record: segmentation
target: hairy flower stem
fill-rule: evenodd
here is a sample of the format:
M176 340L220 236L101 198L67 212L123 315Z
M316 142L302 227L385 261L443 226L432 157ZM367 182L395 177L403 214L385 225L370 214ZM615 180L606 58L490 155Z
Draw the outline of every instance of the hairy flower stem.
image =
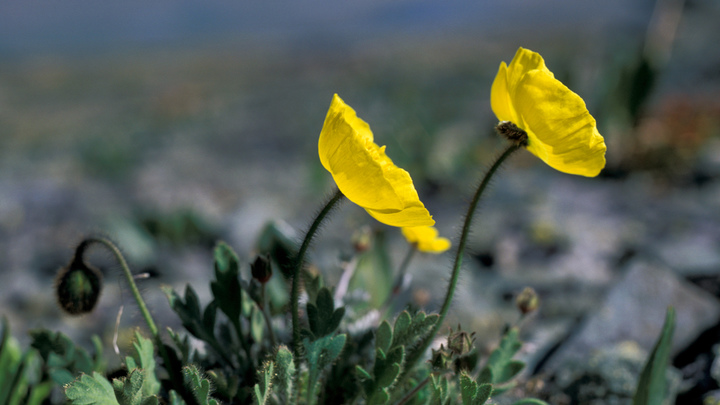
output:
M87 247L93 244L98 244L106 248L114 255L120 266L136 302L152 336L158 349L158 351L163 360L166 369L172 380L175 387L182 387L182 379L177 370L173 370L172 363L160 336L159 331L135 282L135 279L123 255L120 250L113 242L106 238L102 237L89 237L82 241L77 250L81 256Z
M320 211L312 223L305 236L294 262L293 277L291 292L291 304L293 336L293 351L296 367L295 385L296 387L300 371L301 357L300 355L301 349L300 326L299 321L299 302L300 280L302 276L302 269L306 252L324 219L340 201L342 201L344 196L340 190L336 189L332 196Z
M493 176L505 160L524 145L514 142L505 149L492 165L483 178L474 195L468 208L461 233L456 255L452 270L451 276L444 301L439 314L440 317L431 330L424 338L413 353L408 359L406 365L405 370L411 370L427 349L442 325L451 305L462 265L464 253L475 210L482 195ZM408 376L406 372L404 376Z

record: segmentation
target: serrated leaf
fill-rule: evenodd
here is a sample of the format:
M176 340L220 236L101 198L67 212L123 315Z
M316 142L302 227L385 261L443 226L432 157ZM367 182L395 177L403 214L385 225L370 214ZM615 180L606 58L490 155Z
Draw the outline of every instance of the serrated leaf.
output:
M525 365L523 362L512 359L522 345L518 338L518 328L510 328L501 341L499 346L492 352L485 367L491 371L492 379L492 384L503 384L509 381L521 371ZM484 369L483 373L487 373Z
M199 405L217 405L217 401L210 396L212 392L210 381L202 376L198 368L194 365L189 365L183 368L183 375L185 383L197 401Z
M113 387L105 377L95 371L91 376L87 374L82 374L78 379L66 386L65 393L66 397L74 405L120 405L115 395Z
M131 372L135 369L140 369L144 376L144 381L142 391L145 396L158 395L160 388L160 383L155 374L156 367L154 346L151 340L145 338L137 332L135 334L136 341L132 344L135 351L132 357L128 357L126 360L127 369Z
M315 303L308 302L307 307L308 320L311 331L316 339L325 336L329 335L337 329L345 312L345 308L341 307L337 309L334 308L334 302L329 289L322 287L318 293Z
M302 341L305 349L305 357L308 364L307 397L308 404L314 403L317 398L316 394L319 387L318 381L323 370L337 359L342 351L346 341L346 335L343 334L335 336L330 335L318 339L312 342L306 338Z
M438 314L427 315L423 312L419 312L412 318L407 311L403 311L398 317L395 323L393 334L393 340L392 347L403 346L410 346L415 343L429 331L439 318Z
M641 373L633 400L633 405L662 405L666 391L666 375L672 340L675 327L675 311L673 307L668 307L664 325L659 337Z
M157 405L158 401L157 397L153 395L146 395L143 393L143 389L145 378L144 370L140 369L135 369L125 378L113 380L113 389L114 387L116 397L120 405Z
M464 405L472 405L476 396L478 389L478 384L469 377L466 373L462 373L460 377L460 382L461 394L462 400Z

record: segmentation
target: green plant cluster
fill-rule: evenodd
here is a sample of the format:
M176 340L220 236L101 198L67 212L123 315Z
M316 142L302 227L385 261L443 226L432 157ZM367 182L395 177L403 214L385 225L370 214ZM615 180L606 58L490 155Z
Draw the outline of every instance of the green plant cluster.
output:
M206 304L201 303L193 287L188 285L183 294L164 287L169 304L182 323L184 331L166 329L169 343L161 347L137 331L131 351L120 370L110 371L103 359L103 347L99 338L93 337L94 355L90 354L63 334L42 330L32 331L30 349L23 351L11 336L8 323L4 320L0 344L0 404L28 404L69 403L75 405L146 405L161 404L186 405L253 404L452 404L475 405L493 403L499 396L512 392L526 364L516 358L521 345L518 327L509 327L497 346L485 359L478 354L473 333L451 329L442 345L433 351L430 359L415 365L408 362L422 348L418 343L427 335L439 319L438 315L416 310L403 310L394 317L359 327L370 308L348 312L333 296L331 288L325 287L321 275L305 272L306 301L304 307L307 320L302 331L300 364L289 346L291 339L290 323L286 312L288 295L265 293L274 282L288 289L291 281L280 272L267 284L243 277L251 272L229 245L219 242L214 249L214 280L210 281L212 300ZM661 405L675 313L670 309L665 326L641 376L634 405ZM275 227L270 226L260 235L272 266L283 268L293 255L291 240ZM543 400L515 399L514 405L543 405ZM204 350L196 350L190 339L200 341Z

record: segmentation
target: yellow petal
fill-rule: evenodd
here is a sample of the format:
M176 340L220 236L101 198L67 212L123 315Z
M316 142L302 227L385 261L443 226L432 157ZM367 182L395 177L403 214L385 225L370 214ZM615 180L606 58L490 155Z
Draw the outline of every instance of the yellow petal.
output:
M434 221L420 200L409 175L406 171L394 165L390 158L385 154L385 147L380 147L373 142L373 136L368 124L358 117L353 109L345 104L336 93L333 99L320 135L318 146L319 156L322 164L332 175L339 189L348 199L367 210L378 220L391 226L420 225L433 225Z
M449 249L451 246L450 240L443 237L438 237L438 233L437 229L431 226L419 226L415 227L406 227L402 228L402 232L408 241L408 242L417 246L418 250L430 253L441 253Z
M589 113L582 98L573 92L547 72L535 70L525 74L517 89L515 106L522 119L529 137L528 149L552 167L562 172L592 177L598 175L605 165L605 156L606 146L602 137L596 129L596 121Z
M596 176L605 165L605 156L606 147L602 137L597 130L595 120L589 113L583 100L559 81L554 76L546 67L543 59L539 54L520 47L510 65L501 64L491 90L491 107L500 121L510 121L528 133L528 150L557 170L568 173L586 176Z

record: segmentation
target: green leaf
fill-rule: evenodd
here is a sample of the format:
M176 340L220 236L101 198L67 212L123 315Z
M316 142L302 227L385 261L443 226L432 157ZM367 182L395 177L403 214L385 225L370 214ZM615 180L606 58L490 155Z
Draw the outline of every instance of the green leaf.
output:
M137 331L135 334L136 341L132 344L135 351L132 357L126 357L126 366L130 372L136 369L140 369L144 376L144 381L142 391L144 396L158 395L161 385L155 374L156 365L154 355L154 347L150 339L143 338Z
M83 348L77 346L70 338L61 333L41 329L31 331L30 334L32 339L31 346L38 351L45 362L50 376L57 384L63 386L73 381L76 375L82 373L89 374L95 371L102 372L103 364L103 360L98 357L100 353L96 353L94 360Z
M470 377L466 372L461 372L460 379L461 396L464 405L483 405L489 399L493 392L493 388L491 384L479 384Z
M463 405L472 405L477 393L478 389L478 384L469 377L466 373L462 373L460 377L460 382L461 394Z
M169 396L169 405L186 405L185 401L182 398L176 391L172 390L171 389Z
M334 308L334 303L333 298L329 290L323 287L318 293L315 304L308 302L307 307L308 318L310 329L316 339L325 336L329 335L337 329L345 312L345 308L341 307L337 309Z
M212 392L210 381L202 376L198 368L194 365L189 365L183 368L183 373L185 384L193 394L199 405L218 405L218 402L210 396Z
M85 374L81 375L78 379L68 385L65 391L66 398L74 405L120 405L115 395L113 387L105 377L95 371L92 376Z
M493 384L502 384L508 382L520 372L524 368L525 364L520 361L512 360L512 358L517 352L521 348L522 344L519 340L518 335L519 332L517 328L510 328L501 341L499 346L492 352L485 367L487 369L489 369ZM488 371L483 370L486 376Z
M531 398L527 398L515 402L511 405L550 405L546 402L538 399Z
M274 380L276 386L274 390L280 397L285 399L285 402L290 402L291 395L293 387L293 381L296 369L292 352L285 345L280 345L277 353L275 357L276 369L277 369Z
M639 379L637 388L633 400L633 405L662 405L666 391L666 374L675 324L675 311L673 307L669 307L667 311L665 322L659 338L650 354L641 374Z
M231 322L235 323L239 322L241 307L239 303L242 299L242 291L239 279L239 261L238 257L231 247L224 242L219 242L216 246L214 252L214 268L216 280L211 282L211 291L216 302L221 311L227 315Z
M274 368L274 362L268 360L258 373L258 378L259 382L254 386L254 400L256 405L264 405L268 402L271 392Z
M141 369L133 369L126 378L118 379L113 380L113 386L115 393L120 405L158 405L158 398L154 395L147 395L143 393L143 389L145 380L145 372Z
M316 394L319 387L318 381L323 370L337 359L342 351L346 341L346 335L343 334L335 336L326 336L318 339L312 342L307 338L303 339L303 343L305 348L305 355L309 368L308 372L307 403L312 404L317 398Z
M438 314L428 315L421 311L417 313L412 318L407 311L403 311L396 320L394 327L392 347L403 346L408 346L414 344L432 328L439 318Z
M376 332L376 348L380 349L384 352L388 352L390 348L392 342L393 336L393 332L390 325L387 321L383 321L378 328Z
M431 389L432 393L430 403L433 405L445 405L450 403L452 398L451 399L450 391L447 378L440 376L437 377L431 374Z

